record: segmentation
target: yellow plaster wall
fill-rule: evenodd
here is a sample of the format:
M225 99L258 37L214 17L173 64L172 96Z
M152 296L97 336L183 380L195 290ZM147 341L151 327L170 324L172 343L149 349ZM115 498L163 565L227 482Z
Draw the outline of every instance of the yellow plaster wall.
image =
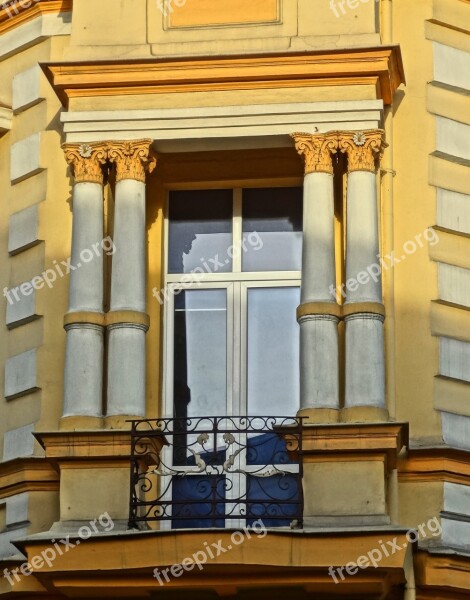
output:
M71 213L67 200L70 194L65 162L61 149L60 102L43 75L41 83L41 94L45 99L13 116L12 129L0 139L0 179L2 183L2 196L0 204L0 289L15 286L38 275L51 266L54 260L63 261L70 255ZM36 422L36 429L57 427L62 405L64 334L62 327L62 316L66 309L68 277L58 278L53 287L36 291L36 313L39 318L9 331L2 324L3 332L0 336L0 391L1 395L0 448L3 448L3 432ZM61 60L68 40L64 35L43 41L0 62L0 102L12 106L12 80L15 75L41 62ZM37 367L38 391L6 402L3 397L4 383L4 364L6 359L34 348L38 348ZM37 132L41 132L41 166L46 169L14 185L10 185L10 149L12 144ZM8 251L9 215L37 204L39 205L39 244L10 257ZM1 320L4 324L7 301L1 293L0 300ZM41 453L39 446L35 443L36 453Z
M436 267L429 257L427 243L402 260L404 244L435 224L435 189L428 184L428 155L435 149L435 133L434 118L426 111L426 85L433 77L433 60L431 43L424 38L424 25L426 20L432 18L432 0L421 0L414 2L401 0L393 3L393 39L401 45L407 81L406 90L397 92L394 112L393 127L394 149L394 187L393 210L395 255L401 262L394 267L392 274L385 272L385 278L393 276L395 287L395 366L396 418L401 421L410 421L410 438L431 438L437 441L441 439L439 414L433 410L433 377L438 371L438 351L436 339L432 337L430 320L431 300L437 298L437 280Z
M69 58L83 59L101 56L105 58L158 56L286 51L317 48L369 46L379 43L378 26L379 3L372 0L337 0L334 10L328 0L232 0L229 6L210 0L107 0L97 3L92 0L81 0L74 5L71 48L66 52ZM108 27L101 27L104 21Z

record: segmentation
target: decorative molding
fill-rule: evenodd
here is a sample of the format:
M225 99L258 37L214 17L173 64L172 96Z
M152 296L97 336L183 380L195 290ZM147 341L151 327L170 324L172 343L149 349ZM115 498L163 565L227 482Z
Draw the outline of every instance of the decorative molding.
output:
M304 158L305 166L305 174L320 172L333 174L332 154L338 151L348 155L348 172L361 171L369 171L375 173L377 169L377 163L381 158L387 145L384 139L385 132L380 129L359 131L334 131L322 134L294 133L290 135L294 140L297 152Z
M64 62L44 64L42 68L63 104L68 105L70 98L85 97L112 96L226 90L245 90L301 87L363 85L376 86L378 99L382 99L386 105L390 105L396 90L405 81L400 49L397 45L373 48L276 54L268 55L211 57L176 59L160 59L68 63Z
M142 326L147 331L150 325L150 318L148 314L142 312L130 310L124 310L120 311L112 311L108 312L105 316L105 320L106 326L110 326L118 324L134 324Z
M82 311L78 312L68 313L64 316L64 329L71 325L82 324L90 324L105 327L105 318L106 316L102 313Z
M338 149L338 139L335 133L320 134L294 133L290 135L294 139L296 151L303 157L305 166L305 174L319 172L333 174L333 169L332 154L336 153Z
M385 317L385 307L383 304L375 302L359 302L355 303L346 304L342 306L342 319L353 315L364 314L375 314L380 316Z
M311 302L300 305L297 308L296 314L298 322L302 317L313 315L330 315L339 319L341 316L341 306L336 303L332 302Z
M70 166L76 183L86 182L104 184L104 172L103 167L106 163L107 159L107 145L98 142L89 144L63 144L63 148L65 155L65 159Z
M470 468L469 453L466 451L443 446L431 448L411 448L406 456L400 457L398 464L398 480L405 482L409 481L430 482L448 482L458 484L470 485Z
M343 153L347 154L348 160L348 172L361 171L369 171L375 173L377 169L377 162L381 159L384 150L387 146L384 137L386 132L379 130L369 130L357 132L338 132L338 138L339 150Z
M53 468L49 462L41 458L18 458L0 464L0 499L7 498L22 493L37 491L55 491L59 489L60 474Z
M176 596L184 597L187 590L223 597L235 596L247 587L260 592L268 587L281 588L313 589L315 595L326 596L337 593L338 585L328 573L329 566L354 564L360 553L376 547L378 538L386 546L395 544L404 549L408 544L405 527L370 527L360 530L332 531L325 527L315 531L271 530L268 536L253 535L242 545L234 545L231 530L211 530L129 531L123 535L96 534L49 566L33 570L32 577L48 583L48 589L68 597L80 597L84 590L92 597L129 597L129 590L138 589L141 596L150 596L155 589L155 568L163 569L167 565L180 565L186 556L191 556L206 544L210 546L216 543L226 548L233 545L231 552L222 554L206 568L203 581L197 570L185 573L185 577L173 578L169 585ZM379 570L370 563L347 581L347 596L368 599L395 596L399 598L406 580L405 567L412 551L411 545L405 551L383 554ZM50 532L50 536L31 536L15 544L27 557L40 556L50 546L55 532ZM69 535L72 542L79 538L77 533Z
M145 183L147 170L150 174L155 169L157 161L157 157L152 151L151 146L154 140L148 139L140 140L120 142L110 142L107 148L109 161L116 165L116 182L128 179L136 180Z
M342 456L342 460L356 461L359 456L373 456L387 458L388 468L392 469L396 468L398 456L403 448L408 447L408 423L388 422L390 423L352 423L330 424L305 424L303 431L303 451L306 462L316 456L324 459L329 455Z
M454 549L438 548L430 548L417 551L414 559L416 584L419 591L418 599L428 598L448 599L456 600L467 597L470 589L470 557L466 555L460 555Z
M73 5L73 0L41 0L43 1L33 0L30 7L24 8L19 6L20 3L17 0L7 7L6 3L0 3L0 35L1 35L42 15L47 14L62 13L72 11Z

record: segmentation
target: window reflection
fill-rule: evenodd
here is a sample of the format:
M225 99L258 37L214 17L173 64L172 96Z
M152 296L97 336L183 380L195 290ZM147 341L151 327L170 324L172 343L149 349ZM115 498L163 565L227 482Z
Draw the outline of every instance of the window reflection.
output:
M188 273L197 268L201 268L203 263L218 255L223 265L218 266L218 272L227 272L232 270L232 262L226 251L232 245L232 190L198 190L194 191L175 191L170 193L169 218L169 242L168 273Z
M243 237L246 250L243 254L243 271L278 271L301 270L302 236L302 188L259 188L243 190ZM262 248L255 249L246 243L251 232L256 232L262 241Z
M252 288L248 290L248 347L247 368L248 372L247 389L248 414L277 416L297 413L299 398L299 329L296 319L296 308L300 302L300 289L296 287L279 287L277 288Z

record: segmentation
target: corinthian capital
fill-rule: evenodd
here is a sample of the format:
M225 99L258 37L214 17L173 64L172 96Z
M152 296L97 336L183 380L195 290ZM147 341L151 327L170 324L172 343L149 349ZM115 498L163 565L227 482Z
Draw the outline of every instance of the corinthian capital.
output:
M151 148L152 140L148 139L138 140L119 142L108 142L108 157L110 162L116 164L116 181L118 182L127 179L137 180L145 183L145 174L147 170L150 174L156 166L157 159Z
M63 148L66 160L70 167L76 183L87 182L103 184L104 179L103 166L107 160L107 154L106 143L93 143L77 144L75 143L63 144Z
M303 157L305 166L305 174L317 172L321 172L333 174L332 154L337 152L338 146L338 141L335 133L320 134L294 133L290 135L294 139L296 151Z
M376 172L376 163L381 159L384 150L387 146L384 139L384 130L365 130L367 131L349 132L338 132L339 149L342 153L346 153L348 157L348 172L359 171L367 171Z

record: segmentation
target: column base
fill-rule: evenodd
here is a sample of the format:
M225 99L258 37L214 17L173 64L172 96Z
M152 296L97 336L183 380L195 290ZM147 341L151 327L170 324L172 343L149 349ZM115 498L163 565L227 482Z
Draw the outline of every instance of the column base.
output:
M104 421L104 425L105 429L118 430L131 430L131 425L130 420L140 420L145 419L145 417L132 415L116 415L105 417Z
M301 417L304 418L304 424L319 423L336 423L340 421L340 412L338 409L322 408L305 408L307 409L302 409L297 412L297 417Z
M341 411L341 422L352 423L368 423L389 422L390 418L388 410L384 408L369 406L352 406L354 407L344 408Z
M92 416L67 416L61 418L59 424L59 430L64 431L68 431L95 430L102 429L104 421L102 417Z

